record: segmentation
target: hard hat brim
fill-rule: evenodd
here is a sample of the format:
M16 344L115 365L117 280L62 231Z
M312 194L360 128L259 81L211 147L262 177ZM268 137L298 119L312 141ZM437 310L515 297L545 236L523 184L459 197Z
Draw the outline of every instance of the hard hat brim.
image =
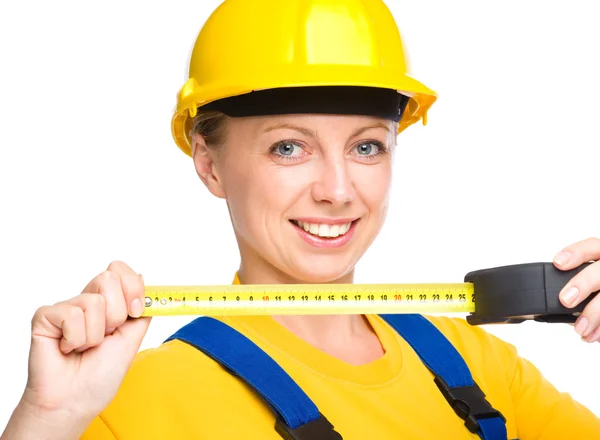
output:
M376 73L370 68L339 66L327 66L327 77L323 77L324 69L315 69L313 76L308 67L302 76L294 71L294 78L302 77L305 81L299 82L286 82L284 77L291 74L282 72L282 76L274 75L272 71L269 78L278 78L277 84L256 81L256 77L249 80L249 84L225 87L226 84L232 84L228 78L213 84L209 87L200 87L194 78L190 78L179 92L177 105L172 120L171 127L172 135L178 147L187 155L191 157L191 145L189 134L191 127L191 121L197 113L198 108L217 100L262 90L295 87L335 86L347 86L370 87L394 90L410 98L398 126L398 133L422 119L425 125L427 112L438 96L424 85L407 74L399 76L380 68ZM254 87L250 87L250 83L254 83Z

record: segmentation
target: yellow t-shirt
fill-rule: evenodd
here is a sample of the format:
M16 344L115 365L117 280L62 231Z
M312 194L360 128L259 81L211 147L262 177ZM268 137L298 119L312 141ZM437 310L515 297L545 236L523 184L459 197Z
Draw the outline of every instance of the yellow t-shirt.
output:
M476 440L478 436L469 432L464 423L453 411L433 381L433 376L409 345L377 315L366 315L386 351L382 357L366 365L353 366L323 352L294 335L271 317L224 317L219 319L244 334L269 354L302 388L345 440L392 439ZM225 370L217 363L186 343L175 340L138 354L113 401L92 423L82 438L86 440L183 439L282 440L274 429L275 416L248 386ZM508 439L555 440L600 438L600 419L565 393L559 393L532 364L518 356L515 348L478 327L471 326L462 319L427 316L429 320L449 339L466 361L475 380L484 391L489 402L507 418Z

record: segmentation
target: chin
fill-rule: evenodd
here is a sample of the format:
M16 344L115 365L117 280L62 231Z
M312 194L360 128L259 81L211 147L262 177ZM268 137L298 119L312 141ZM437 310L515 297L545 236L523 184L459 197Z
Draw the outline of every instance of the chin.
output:
M286 274L301 283L314 284L324 284L334 282L349 275L354 269L354 265L339 261L331 261L331 259L326 259L312 258L303 261L304 264L295 264L292 270L285 270Z

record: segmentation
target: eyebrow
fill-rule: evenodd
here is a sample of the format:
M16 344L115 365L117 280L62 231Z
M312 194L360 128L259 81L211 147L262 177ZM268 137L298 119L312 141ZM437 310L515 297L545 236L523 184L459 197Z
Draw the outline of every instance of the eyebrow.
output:
M264 132L268 132L273 131L279 129L289 129L293 130L298 131L308 136L317 137L315 132L314 131L304 127L296 126L291 124L285 123L280 123L269 127L264 130Z
M316 133L312 130L305 127L297 126L292 124L286 123L280 123L266 128L263 132L268 132L273 131L279 129L289 129L297 131L304 134L304 135L309 136L316 138L317 137ZM389 126L380 122L375 124L359 128L351 136L351 138L358 136L368 130L378 128L382 128L391 133Z
M355 137L358 136L364 132L371 129L382 128L389 132L391 132L391 131L388 125L380 122L373 125L368 126L358 129L353 133L351 137Z

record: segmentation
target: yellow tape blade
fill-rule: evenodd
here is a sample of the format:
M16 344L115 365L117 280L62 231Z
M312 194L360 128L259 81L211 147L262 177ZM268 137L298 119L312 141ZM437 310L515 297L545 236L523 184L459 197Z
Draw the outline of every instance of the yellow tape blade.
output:
M443 284L339 284L239 285L213 286L146 286L145 310L142 316L168 316L191 315L220 316L231 315L304 315L349 314L414 313L469 313L475 310L473 283Z

